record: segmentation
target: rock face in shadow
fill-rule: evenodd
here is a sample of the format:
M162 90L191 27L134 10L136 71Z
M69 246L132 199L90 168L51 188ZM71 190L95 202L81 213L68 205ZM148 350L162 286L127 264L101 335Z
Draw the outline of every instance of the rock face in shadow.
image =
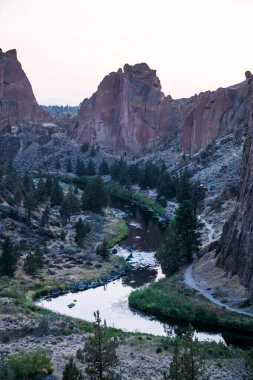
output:
M30 122L34 124L38 123L42 123L46 121L50 121L51 117L39 106L36 100L30 83L17 58L16 49L10 50L5 53L0 49L0 132L6 125L15 125Z
M205 147L218 137L228 134L247 130L248 118L249 93L251 85L251 78L237 85L226 88L221 88L213 92L208 91L187 99L172 100L171 96L166 96L162 93L160 83L155 70L151 70L145 62L132 66L126 64L123 69L111 73L105 77L92 97L83 101L77 119L73 127L73 136L79 143L86 142L94 143L111 152L133 156L138 156L171 145L177 149L192 154Z
M225 223L217 254L218 256L217 265L222 267L227 271L233 274L238 274L243 285L249 288L252 293L253 291L253 207L253 131L253 123L252 119L253 107L253 102L252 100L251 109L251 119L247 137L245 141L242 163L239 199L235 210L230 220ZM251 90L251 98L252 96L252 88Z

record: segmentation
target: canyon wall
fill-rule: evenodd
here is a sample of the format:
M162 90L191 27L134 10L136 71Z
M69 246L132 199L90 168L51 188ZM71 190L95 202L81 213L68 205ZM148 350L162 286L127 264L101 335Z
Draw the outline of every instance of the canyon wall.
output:
M178 149L188 153L193 154L210 143L217 137L247 129L249 113L249 78L239 84L226 88L221 88L215 91L208 91L187 99L174 100L169 96L165 96L161 90L161 85L155 70L151 70L145 62L131 66L126 64L123 69L111 73L104 78L91 98L85 99L82 103L77 119L73 127L73 136L80 143L84 142L97 143L103 148L114 153L118 153L133 156L138 156L158 149L162 149L169 144L173 143Z
M38 104L36 100L30 83L17 58L16 49L10 50L5 53L0 49L0 131L7 125L15 125L28 122L36 124L51 120L51 118Z
M250 114L250 122L247 137L245 141L242 163L240 185L240 190L239 199L235 210L230 220L225 223L219 246L217 250L218 259L217 261L217 265L222 267L227 271L233 274L238 274L242 284L249 288L252 293L253 291L253 214L253 137L253 102L252 100ZM253 93L251 84L250 88L251 92L251 98Z

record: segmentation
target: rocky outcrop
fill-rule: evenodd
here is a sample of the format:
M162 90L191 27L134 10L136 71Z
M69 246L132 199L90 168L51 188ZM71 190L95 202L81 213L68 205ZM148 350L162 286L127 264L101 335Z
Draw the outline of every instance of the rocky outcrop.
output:
M251 110L251 118L250 125L247 137L245 141L242 164L241 174L239 199L235 210L230 220L224 224L223 232L217 252L218 258L217 262L218 266L222 266L225 270L233 274L238 274L243 285L249 288L252 293L253 291L253 215L253 139L253 123L252 119L253 105L252 101ZM250 96L252 97L252 85Z
M250 79L239 84L225 89L221 88L213 92L208 91L187 99L172 100L171 96L166 96L162 93L160 83L155 70L151 70L145 62L134 66L126 65L121 69L106 76L100 84L96 93L89 99L85 99L82 104L73 129L73 135L79 143L86 142L96 143L111 152L134 156L164 148L170 144L174 144L175 148L192 154L205 147L218 137L228 134L246 130L248 125L249 83Z
M16 49L10 50L5 53L0 49L0 131L7 126L14 126L18 124L30 122L34 124L52 120L51 118L38 104L36 100L30 83L17 58Z

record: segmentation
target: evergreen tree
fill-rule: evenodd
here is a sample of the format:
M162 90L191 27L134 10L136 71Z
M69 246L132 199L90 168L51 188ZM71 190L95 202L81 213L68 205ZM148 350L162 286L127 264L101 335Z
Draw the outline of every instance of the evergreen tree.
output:
M88 375L95 379L102 380L108 378L113 378L108 376L112 370L118 363L118 359L116 349L118 346L118 342L108 336L106 322L102 323L100 316L99 311L94 313L95 323L93 323L93 336L90 337L86 343L84 349L84 361L87 365L85 370Z
M165 242L159 249L156 254L157 259L161 265L163 273L168 276L179 270L180 260L179 254L180 250L180 242L177 227L176 220L172 219L167 230L167 234Z
M4 241L2 249L2 254L0 258L0 270L2 275L13 276L15 272L17 264L18 258L17 252L14 248L10 238L8 236Z
M177 201L181 203L182 202L185 200L190 200L191 198L191 187L190 176L187 170L185 170L179 177L176 191L176 195Z
M77 160L76 167L76 171L75 171L77 176L81 176L85 175L85 173L86 169L83 161L78 158Z
M90 159L88 163L86 173L88 176L92 176L96 174L96 170L94 162Z
M52 206L59 206L62 204L64 197L63 191L57 179L54 179L52 188L51 195L50 199Z
M40 269L43 268L43 254L40 249L41 248L36 248L35 253L29 252L25 259L24 264L24 269L26 273L31 275L37 272L39 268Z
M80 150L83 154L84 153L88 152L90 144L86 142L82 144L80 148Z
M199 181L192 183L191 192L191 196L192 204L195 216L196 216L197 212L197 208L201 205L201 203L204 199L206 190L204 186L201 185Z
M40 203L44 203L46 200L48 195L47 193L47 189L45 181L41 178L40 178L37 185L36 192L36 197L38 202Z
M75 362L73 358L70 358L69 362L66 365L64 369L62 380L84 380L84 378L81 372L77 367Z
M109 167L106 161L105 160L104 158L99 167L99 173L101 176L104 175L108 175L109 173Z
M42 214L41 221L41 226L44 226L48 224L50 215L50 209L49 205L47 205Z
M51 178L49 177L46 178L46 183L45 183L47 191L47 195L50 196L53 188L53 182Z
M133 164L128 166L128 174L132 183L138 183L138 182L140 178L140 170L137 164Z
M176 193L176 191L175 186L171 177L169 173L165 171L161 173L159 179L157 187L157 198L159 198L163 196L167 199L172 199L175 197Z
M176 211L175 215L176 225L180 242L180 255L183 259L185 258L187 263L191 263L193 259L193 255L199 253L200 240L200 236L199 231L200 225L195 215L194 214L192 206L190 201L183 201Z
M103 208L107 206L108 202L108 193L105 185L103 181L99 175L92 180L88 182L82 196L82 209L84 210L88 210L100 212Z
M183 338L176 338L173 357L170 366L169 373L164 375L164 379L177 380L207 380L211 378L206 374L204 359L202 351L198 341L193 338L193 330L191 325Z
M15 375L9 363L9 356L4 352L0 352L0 380L13 380L15 379Z
M80 248L83 244L83 241L86 236L90 231L90 226L88 223L84 223L82 219L80 217L79 220L76 222L75 227L76 233L75 237L75 241Z
M98 245L96 250L96 254L98 255L104 260L108 258L110 254L110 252L107 240L105 239L104 239L101 244Z
M70 216L75 213L79 211L80 211L80 203L74 192L72 187L70 187L63 201L61 206L60 213L64 221L65 220L70 220Z
M93 157L97 154L95 153L97 153L94 145L92 145L90 152L90 156Z
M67 173L71 173L73 171L71 159L69 157L66 161L66 171Z

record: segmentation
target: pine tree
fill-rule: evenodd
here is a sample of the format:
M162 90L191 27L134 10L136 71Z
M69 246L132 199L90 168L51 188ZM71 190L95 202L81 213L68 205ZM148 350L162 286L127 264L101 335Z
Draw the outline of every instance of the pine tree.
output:
M47 191L47 195L50 196L52 191L53 186L53 182L51 178L49 177L46 178L46 183L45 183Z
M84 380L84 378L80 370L78 369L74 360L73 357L72 357L66 365L64 369L62 380Z
M50 199L52 206L59 206L62 204L64 197L63 191L57 179L54 179L52 188L51 195Z
M193 259L193 255L199 253L200 241L200 236L199 231L200 225L195 215L194 214L192 206L190 201L183 201L176 211L175 216L176 224L179 238L180 242L180 256L186 259L186 262L190 263Z
M102 380L107 378L111 371L118 363L118 359L116 351L118 344L117 340L110 338L107 331L106 320L102 325L102 321L100 317L99 311L94 313L95 321L93 324L93 336L90 337L86 343L84 349L84 361L87 365L86 369L86 373L96 379Z
M2 254L0 258L0 270L2 275L13 276L15 272L17 264L18 258L17 252L15 250L12 243L10 238L8 236L4 241L2 249Z
M71 173L73 171L71 159L69 157L66 161L66 171L67 173Z
M177 227L176 220L172 219L167 230L167 234L165 242L156 253L156 257L161 265L163 273L168 276L174 273L179 269L180 261L179 252L180 254L180 242Z
M31 275L37 272L39 268L40 269L43 268L43 255L39 247L37 247L34 253L30 252L28 254L24 262L24 269L26 273Z
M88 176L92 176L96 174L96 170L94 162L90 159L88 163L86 173Z
M50 208L48 204L42 214L41 221L41 226L44 226L48 224L50 215Z
M179 177L176 191L176 195L177 201L181 203L182 202L185 200L190 200L191 198L191 187L190 176L187 170L185 170Z
M190 326L187 330L185 336L181 338L177 337L175 341L174 352L172 360L170 366L169 373L164 373L164 379L169 380L209 380L210 378L206 373L205 367L204 358L201 348L197 340L193 338L193 328Z
M109 167L106 161L105 160L104 158L99 167L99 173L101 176L106 175L110 174L109 173Z
M90 231L90 227L88 223L84 223L82 219L80 217L79 220L76 222L75 227L76 233L75 237L75 241L80 248L83 244L83 241L86 236Z
M104 239L101 244L98 245L96 250L96 254L98 255L104 260L108 258L110 254L110 252L107 240L105 239Z
M101 177L97 176L92 180L88 182L82 196L82 209L85 210L89 210L97 212L100 212L103 208L107 206L108 202L108 193L105 185Z
M79 211L80 211L80 203L78 199L75 195L72 187L70 187L62 203L60 211L61 216L63 219L64 220L70 220L70 216L75 213Z
M47 193L47 189L45 181L41 178L40 178L37 185L36 192L36 197L38 202L40 203L44 203L46 200L48 195Z
M78 158L77 160L76 167L76 171L75 171L77 176L81 176L85 175L85 173L86 169L83 161Z

